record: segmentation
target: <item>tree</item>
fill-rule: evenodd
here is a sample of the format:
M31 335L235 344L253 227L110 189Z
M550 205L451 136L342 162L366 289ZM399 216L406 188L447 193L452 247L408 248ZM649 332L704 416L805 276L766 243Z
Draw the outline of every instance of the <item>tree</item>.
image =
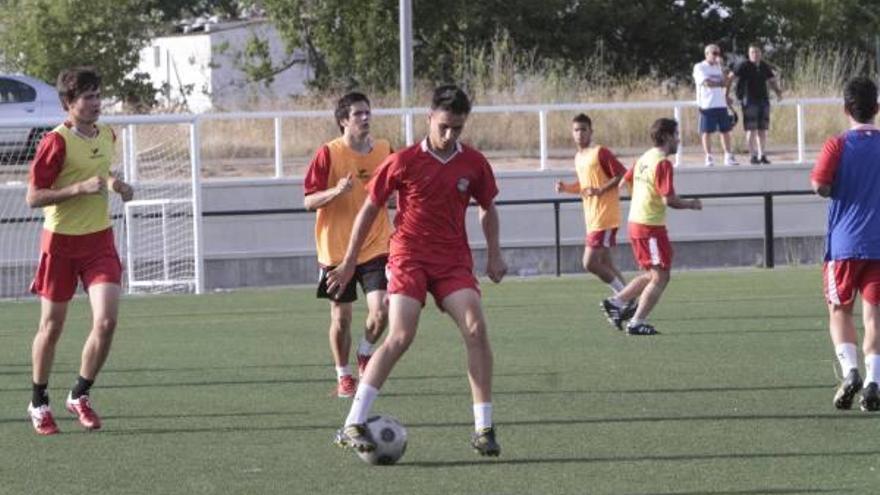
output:
M146 45L156 24L158 13L139 0L91 0L87 2L72 0L9 0L0 4L0 17L2 25L0 32L0 53L7 69L22 72L53 83L60 70L73 66L93 65L103 77L103 94L121 99L138 98L152 99L154 92L148 80L133 74L138 64L140 49Z

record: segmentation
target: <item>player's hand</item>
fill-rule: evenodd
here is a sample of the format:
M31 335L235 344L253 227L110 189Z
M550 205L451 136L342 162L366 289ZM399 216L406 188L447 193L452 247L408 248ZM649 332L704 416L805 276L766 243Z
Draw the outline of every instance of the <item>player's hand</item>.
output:
M355 267L353 263L348 263L344 261L335 268L327 273L327 292L335 298L341 295L345 288L351 280L354 274Z
M353 175L354 174L350 173L339 180L336 186L337 194L343 194L351 190L353 186Z
M584 188L581 192L582 196L587 197L597 196L600 195L600 190L599 188L591 187L586 187L588 188Z
M702 210L702 203L700 199L696 198L694 200L693 198L691 205L691 209L696 210Z
M133 199L134 193L134 188L128 184L120 180L116 180L114 183L114 188L121 198L123 202L127 202Z
M96 194L102 192L106 190L106 181L103 177L95 176L83 181L79 183L79 187L81 194Z
M507 273L508 268L506 263L500 255L496 256L489 256L487 263L487 274L491 281L495 283L499 283Z
M564 183L561 181L557 181L555 184L555 191L558 193L560 193L564 191Z

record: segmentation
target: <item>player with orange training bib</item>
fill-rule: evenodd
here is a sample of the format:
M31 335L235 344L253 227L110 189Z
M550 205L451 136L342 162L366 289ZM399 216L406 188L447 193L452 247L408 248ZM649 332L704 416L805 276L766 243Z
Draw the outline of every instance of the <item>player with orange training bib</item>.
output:
M332 295L327 292L327 273L341 263L345 255L355 218L367 195L366 185L379 165L392 151L387 140L373 139L370 133L371 112L369 99L361 93L354 92L344 95L337 103L335 117L342 136L327 143L318 150L309 167L304 182L304 204L307 209L316 210L315 238L320 272L317 297L330 300L330 320L329 339L337 376L336 395L341 398L352 398L357 387L349 366L353 304L357 299L357 284L360 284L367 300L368 313L365 324L364 335L357 348L357 361L361 377L373 351L373 346L386 327L387 313L385 302L387 283L385 274L391 230L387 209L383 205L364 242L357 255L355 276L341 292Z
M870 78L857 77L847 82L844 88L844 111L850 123L850 130L826 142L811 173L812 187L817 194L829 199L824 272L824 289L829 315L830 334L844 378L834 396L833 403L837 409L850 409L857 391L861 390L860 406L863 411L880 411L878 387L880 380L880 194L880 130L873 123L878 111L878 88ZM865 367L864 383L859 372L856 331L853 312L857 293L861 295L864 336L862 345Z
M97 123L101 108L101 77L90 68L74 68L60 72L57 87L63 108L67 111L67 120L43 137L32 164L26 201L31 208L42 207L45 219L41 239L41 257L31 290L41 297L41 314L39 327L33 342L33 391L28 413L37 433L48 436L59 432L50 408L47 387L56 346L62 332L69 303L80 280L88 295L92 311L92 327L83 349L79 375L66 400L66 407L86 429L95 430L101 428L101 422L91 405L89 391L109 353L117 322L122 266L116 250L110 221L108 191L116 192L126 202L134 196L132 187L109 173L114 151L115 135L109 126Z
M675 191L673 181L673 165L667 158L677 151L679 140L677 121L662 117L652 124L650 134L654 147L644 153L624 177L632 192L628 231L631 245L636 262L645 272L633 280L613 298L615 305L621 305L638 298L638 306L632 318L627 324L626 333L630 335L653 335L659 332L647 322L647 317L659 300L669 281L673 255L673 250L667 234L665 222L667 208L701 210L702 205L699 199L680 199ZM623 315L605 310L610 320L621 319Z
M556 184L556 192L576 194L582 198L586 229L585 248L583 258L583 268L592 273L609 286L614 295L625 287L624 277L614 264L610 250L615 244L621 216L618 186L627 169L621 164L611 151L601 145L591 145L593 131L591 118L584 114L579 114L572 119L572 136L577 149L575 164L577 178L576 182L566 183L560 180ZM617 307L610 298L602 301L601 306L608 311L618 312L628 319L635 310L635 303ZM620 319L614 320L608 320L620 330Z

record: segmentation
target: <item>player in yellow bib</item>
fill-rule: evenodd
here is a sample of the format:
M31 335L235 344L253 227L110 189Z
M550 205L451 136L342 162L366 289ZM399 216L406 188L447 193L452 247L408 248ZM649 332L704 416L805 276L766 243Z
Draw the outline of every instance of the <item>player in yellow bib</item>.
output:
M58 78L57 87L63 108L67 111L67 120L44 137L40 143L31 167L26 201L31 208L42 207L45 219L41 239L41 257L31 290L41 297L41 314L39 327L33 342L33 394L27 410L37 433L47 435L57 433L58 429L50 409L47 388L56 345L62 333L68 306L80 280L88 294L92 312L92 327L83 349L79 375L66 400L66 407L86 429L95 430L101 427L100 419L91 406L89 391L109 353L117 321L122 267L115 247L109 214L108 192L116 192L126 202L134 196L132 187L109 173L114 151L115 135L110 127L98 123L101 107L100 76L88 67L63 70Z
M666 208L701 210L702 205L699 199L680 199L675 191L673 181L673 165L667 158L678 150L679 137L676 120L662 118L655 121L651 127L650 134L654 147L644 153L624 177L632 193L629 215L629 238L636 262L646 272L634 279L613 298L615 304L620 305L638 298L638 308L627 325L626 333L630 335L653 335L659 333L653 326L647 323L647 317L659 300L669 281L673 252L666 230L665 222ZM623 317L607 311L609 319Z
M559 180L556 184L556 193L578 194L582 199L586 230L585 247L583 257L583 268L593 274L609 286L614 295L625 287L625 279L614 263L611 254L611 248L616 245L616 239L621 217L618 185L626 172L625 168L608 148L592 144L593 127L590 117L582 113L574 117L571 124L572 137L577 150L575 157L576 182L567 183ZM631 316L635 309L635 302L627 306L614 309ZM611 303L607 299L602 302L603 307ZM620 329L619 322L611 322Z
M356 275L342 293L331 296L327 291L326 275L344 259L355 217L367 196L366 185L381 162L392 153L390 145L386 140L372 138L370 131L370 101L361 93L352 92L345 95L337 103L335 117L342 136L327 143L318 150L309 167L304 182L304 204L307 209L317 210L315 236L320 272L317 296L330 300L331 321L329 331L330 346L336 368L337 382L336 392L338 397L345 398L355 395L356 384L349 367L349 355L351 344L352 303L357 299L357 283L361 285L366 297L368 310L364 333L356 353L361 376L373 351L373 346L387 326L387 311L385 301L387 282L385 274L391 230L387 209L383 208L368 234L358 256Z

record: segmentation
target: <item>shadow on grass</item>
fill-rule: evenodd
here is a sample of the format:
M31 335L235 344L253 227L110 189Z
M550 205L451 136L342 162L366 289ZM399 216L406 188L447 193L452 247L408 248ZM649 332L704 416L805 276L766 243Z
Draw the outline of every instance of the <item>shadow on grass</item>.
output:
M219 386L248 386L298 384L332 384L333 380L330 376L320 378L275 378L248 380L211 380L168 382L101 384L98 388L105 389L169 388L184 387ZM449 379L460 380L466 375L462 373L443 375L411 375L395 376L395 380L404 381L408 380ZM536 373L528 372L516 373L495 374L496 377L514 377L527 376L531 377L546 376L557 376L558 372L540 372ZM18 392L31 391L31 387L10 387L8 388L0 388L0 393L7 392ZM212 368L197 368L192 371L199 371ZM223 369L239 369L243 367L231 367Z
M880 455L880 449L869 451L819 452L740 453L706 454L646 455L630 456L582 457L499 459L488 460L484 462L466 461L436 461L404 462L397 465L401 468L418 468L485 467L496 464L507 465L575 464L612 463L616 464L628 462L636 463L643 462L688 462L722 460L795 459L843 457L868 457ZM668 495L682 495L690 493L720 494L781 493L800 493L805 490L783 489L776 490L793 490L776 492L762 489L753 491L689 492L674 492ZM817 493L822 493L821 489L807 489Z
M786 385L739 387L735 386L715 387L692 387L675 389L671 388L639 389L578 390L549 388L537 390L516 390L510 391L494 390L492 394L496 396L545 395L617 395L640 394L659 394L666 395L670 394L717 393L722 390L726 393L733 392L769 392L807 390L833 390L834 384L818 384L812 385L806 384L804 385ZM460 391L452 392L434 392L430 391L418 392L382 392L383 397L436 396L448 396L452 397L470 395L469 389L465 388Z

